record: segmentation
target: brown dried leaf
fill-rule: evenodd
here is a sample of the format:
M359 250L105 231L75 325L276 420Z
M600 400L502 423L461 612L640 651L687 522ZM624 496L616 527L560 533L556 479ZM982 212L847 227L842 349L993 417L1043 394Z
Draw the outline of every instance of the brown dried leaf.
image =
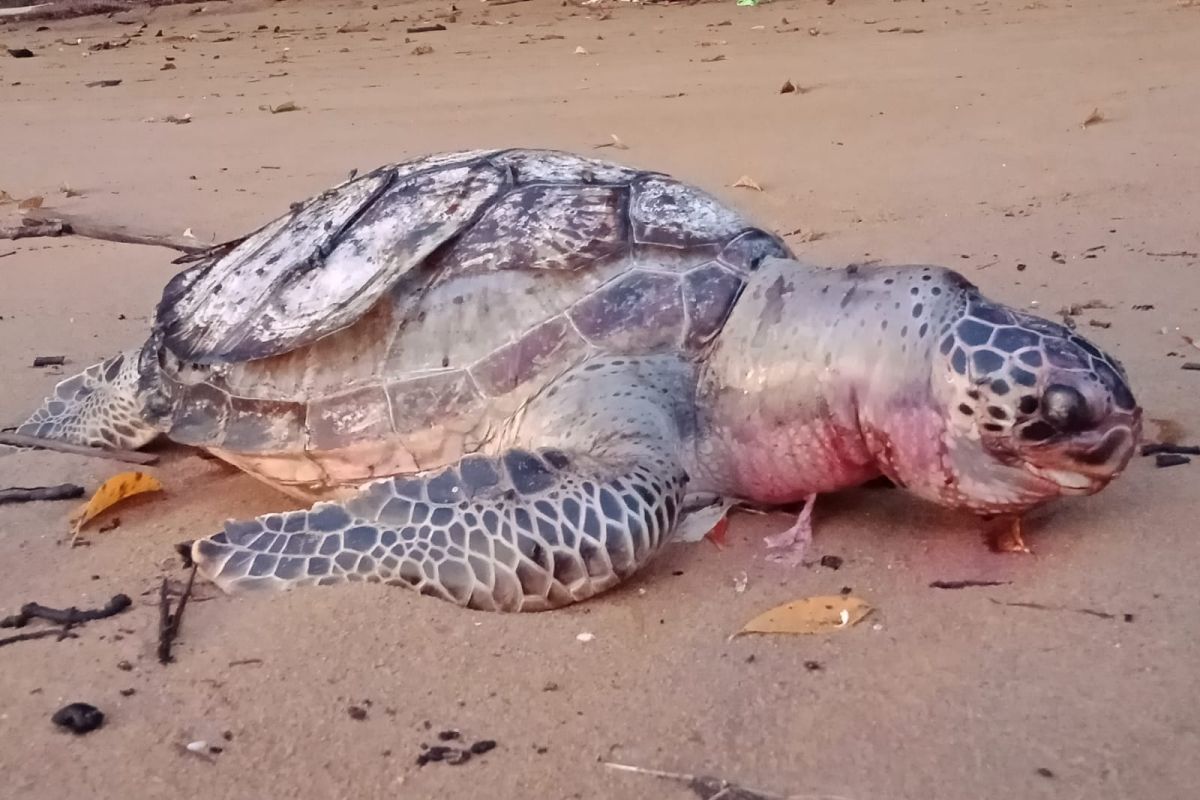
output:
M602 143L594 146L594 149L599 149L611 147L615 149L627 150L628 146L615 133L610 135L611 141L606 143Z
M1082 123L1082 128L1087 128L1106 120L1100 109L1096 108L1091 113Z
M762 187L753 179L747 175L743 175L730 186L737 188L745 188L760 192L763 191Z
M854 596L831 595L803 598L771 609L757 616L744 625L735 635L753 633L820 634L846 629L858 623L872 611L872 607L862 599Z

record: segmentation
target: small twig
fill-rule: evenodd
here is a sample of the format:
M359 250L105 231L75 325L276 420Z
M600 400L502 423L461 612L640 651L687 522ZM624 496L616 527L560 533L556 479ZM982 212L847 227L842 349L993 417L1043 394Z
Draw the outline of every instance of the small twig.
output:
M1150 443L1145 445L1141 449L1141 455L1146 456L1162 454L1185 455L1196 455L1200 456L1200 445L1180 445L1165 443Z
M126 450L97 448L21 434L0 432L0 444L30 448L37 448L72 454L145 465L155 464L158 460L158 455Z
M262 658L248 658L244 659L241 659L228 662L229 667L252 665L258 665L263 663Z
M782 795L750 789L719 778L681 773L670 772L611 762L601 762L607 767L617 770L685 783L701 800L849 800L837 795Z
M133 230L124 225L92 219L85 216L56 213L52 215L32 212L26 219L30 223L18 227L0 229L0 238L24 238L32 236L50 236L71 235L112 242L164 247L185 253L198 253L207 250L208 246L189 238Z
M39 619L63 625L72 626L117 615L132 606L132 601L126 594L118 594L113 596L103 608L90 610L81 610L75 607L60 609L43 606L35 602L24 604L19 613L0 620L0 628L22 628L32 619Z
M439 24L431 24L427 25L414 26L406 28L406 33L419 33L445 31L446 30L446 26Z
M193 564L188 579L175 610L171 614L167 578L163 579L160 591L160 611L159 640L157 652L159 662L164 665L171 663L174 659L171 653L171 648L178 635L184 610L191 595L197 570Z
M35 356L32 366L35 368L42 368L48 366L60 366L64 365L66 360L65 356Z
M0 639L0 646L3 646L20 642L45 638L52 636L57 636L59 641L68 638L77 638L76 636L65 629L50 629L23 633Z
M931 588L953 590L976 587L991 587L1010 584L1010 581L974 580L966 579L968 580L935 580L928 585Z
M1091 608L1077 608L1065 606L1048 605L1031 602L1017 602L1001 601L994 598L988 598L993 603L998 605L1036 610L1053 611L1063 611L1087 615L1103 619L1117 619L1119 615ZM1132 621L1132 614L1120 615L1126 622Z
M81 497L85 491L84 487L73 484L62 484L57 486L41 487L15 487L0 489L0 504L39 501L46 501L70 499Z

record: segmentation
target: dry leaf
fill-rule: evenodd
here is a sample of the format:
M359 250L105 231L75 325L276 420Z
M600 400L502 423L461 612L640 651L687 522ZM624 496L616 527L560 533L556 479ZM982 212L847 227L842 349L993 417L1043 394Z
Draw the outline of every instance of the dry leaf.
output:
M77 510L70 518L73 537L78 535L85 525L106 510L129 497L142 493L161 491L163 487L158 479L144 473L135 471L117 474L103 483L96 491L88 502Z
M594 149L598 149L611 147L616 149L625 150L629 147L615 134L610 134L611 141L606 143L599 144L594 146Z
M872 607L859 597L832 595L803 598L774 608L759 615L744 625L737 635L748 633L772 633L809 634L826 633L848 628L858 623L872 611Z
M18 208L24 210L41 208L43 204L43 196L33 196L22 200L18 204Z
M731 185L735 188L746 188L761 192L763 189L758 183L747 175L743 175Z
M1082 127L1086 128L1099 123L1106 119L1097 107L1091 113L1082 123Z
M434 52L434 48L429 45L419 45L411 51L412 55L418 56L431 54Z
M782 94L795 93L797 90L797 86L787 79L778 92Z
M273 114L295 111L299 109L299 106L294 102L289 100L277 105L261 105L258 107L262 110L266 110Z
M190 113L181 116L171 115L166 116L162 121L174 124L189 124L192 120Z

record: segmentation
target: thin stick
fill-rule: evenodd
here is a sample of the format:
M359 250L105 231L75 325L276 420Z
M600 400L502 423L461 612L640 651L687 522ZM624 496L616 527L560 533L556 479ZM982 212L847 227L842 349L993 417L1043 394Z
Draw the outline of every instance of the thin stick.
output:
M779 795L746 788L719 778L664 771L611 762L602 762L605 766L616 770L649 776L688 784L692 791L705 800L849 800L839 795Z
M191 254L204 252L210 247L191 238L134 230L122 224L101 221L84 216L59 213L53 215L33 213L25 218L33 223L0 230L0 238L14 239L41 236L75 235L87 238L120 243L163 247Z
M164 577L160 592L160 635L157 652L159 662L164 665L171 663L174 659L171 653L171 648L178 635L184 610L191 595L197 570L194 564L182 594L173 615L170 611L167 581Z
M64 638L77 638L72 634L68 633L62 629L50 629L24 633L0 639L0 646L3 646L16 643L23 641L33 640L53 636L58 636L60 641Z
M47 501L80 498L84 493L84 487L73 484L62 484L57 486L41 487L15 487L0 489L0 504L39 501Z
M22 628L32 619L39 619L59 624L70 626L114 616L128 609L133 603L126 594L118 594L113 596L103 608L90 610L81 610L75 607L60 609L43 606L35 602L25 603L19 613L0 620L0 628Z
M1183 445L1179 445L1164 443L1151 443L1142 446L1141 455L1146 456L1161 454L1190 455L1200 455L1200 446Z
M155 464L158 460L158 455L126 450L97 448L21 434L0 432L0 445L9 445L18 447L37 448L72 454L145 465Z

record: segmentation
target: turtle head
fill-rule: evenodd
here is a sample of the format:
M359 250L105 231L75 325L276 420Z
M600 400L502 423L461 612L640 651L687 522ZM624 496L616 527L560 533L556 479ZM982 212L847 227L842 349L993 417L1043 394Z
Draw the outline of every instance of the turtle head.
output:
M1135 450L1141 430L1141 413L1120 363L1067 327L991 303L977 296L967 302L963 315L950 326L938 345L944 359L937 368L946 379L941 385L948 415L946 463L964 505L982 513L1021 510L1061 495L1084 495L1098 492L1123 471Z

